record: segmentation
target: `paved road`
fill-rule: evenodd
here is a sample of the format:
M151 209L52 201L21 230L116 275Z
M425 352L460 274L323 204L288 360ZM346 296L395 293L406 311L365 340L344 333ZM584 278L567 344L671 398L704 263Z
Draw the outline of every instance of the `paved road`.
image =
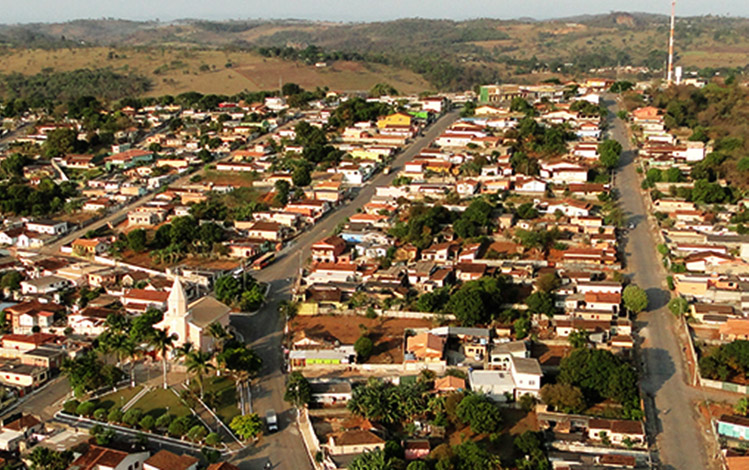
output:
M294 424L295 413L283 400L285 377L281 370L283 359L281 349L281 342L283 335L283 320L277 314L279 301L290 298L292 286L300 267L300 262L308 258L311 245L321 238L332 233L337 224L349 217L370 200L377 186L389 185L406 161L410 160L458 118L458 111L445 115L430 127L424 135L402 151L393 163L390 175L379 174L367 186L363 187L352 201L329 214L317 224L298 238L295 243L278 255L277 261L257 274L257 280L270 283L271 289L267 304L254 316L232 316L232 324L263 358L264 366L259 379L253 387L253 410L263 416L267 408L275 409L279 415L280 429L277 433L262 437L255 448L248 448L246 452L232 461L243 469L259 469L269 458L275 470L304 470L312 467L297 428Z
M635 153L627 134L624 122L615 116L619 106L610 100L607 104L612 119L610 135L619 141L624 149L621 166L616 172L615 185L620 194L623 210L628 214L630 222L636 225L630 232L626 244L626 262L634 283L647 291L650 303L647 311L637 316L636 324L641 340L641 354L646 366L641 385L646 396L654 396L655 400L645 398L648 405L648 417L656 416L657 440L661 460L664 464L663 468L677 470L703 470L709 467L705 443L699 430L701 425L692 403L695 392L688 385L688 376L676 331L677 323L666 307L670 294L664 287L664 275L659 263L660 258L655 249L656 243L646 217L646 209L633 161Z

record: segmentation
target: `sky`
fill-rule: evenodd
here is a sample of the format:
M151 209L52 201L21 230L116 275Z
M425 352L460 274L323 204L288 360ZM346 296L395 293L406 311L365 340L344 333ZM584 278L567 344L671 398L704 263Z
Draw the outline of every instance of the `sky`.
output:
M505 19L524 18L546 19L618 11L644 12L668 14L670 10L670 0L411 0L276 0L272 2L257 0L0 0L0 23L59 22L85 18L107 18L168 21L189 18L217 20L234 19L299 19L355 22L378 21L409 17L463 19L484 17ZM749 0L677 0L677 16L718 15L749 16Z

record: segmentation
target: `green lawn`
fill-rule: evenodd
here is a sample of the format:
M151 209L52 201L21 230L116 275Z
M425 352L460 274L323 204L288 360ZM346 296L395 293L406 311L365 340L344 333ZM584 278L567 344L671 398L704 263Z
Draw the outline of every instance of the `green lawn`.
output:
M170 389L154 388L142 397L134 404L133 408L138 408L144 412L144 414L149 414L156 418L168 411L173 416L178 417L191 414L190 409L183 404L179 398Z
M116 408L120 408L130 401L137 393L141 391L142 387L143 386L139 385L132 388L125 388L101 397L97 401L100 406L107 409Z
M205 403L210 406L215 406L215 413L227 424L236 416L240 414L237 401L237 395L234 381L227 377L222 376L218 377L209 377L204 379L204 383L206 398L209 398L210 394L215 394L215 403L209 403L210 399Z

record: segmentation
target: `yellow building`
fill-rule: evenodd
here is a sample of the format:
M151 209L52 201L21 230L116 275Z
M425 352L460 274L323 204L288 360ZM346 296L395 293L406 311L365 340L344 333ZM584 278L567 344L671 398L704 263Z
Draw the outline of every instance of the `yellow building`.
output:
M378 128L384 128L390 126L410 126L411 124L412 118L409 114L398 112L382 118L378 120L377 124Z

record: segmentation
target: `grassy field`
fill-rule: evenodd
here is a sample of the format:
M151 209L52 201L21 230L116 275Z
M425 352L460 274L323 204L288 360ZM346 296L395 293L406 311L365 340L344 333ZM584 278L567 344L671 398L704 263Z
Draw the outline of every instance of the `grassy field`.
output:
M415 73L381 65L342 61L333 63L326 67L317 67L296 62L264 57L251 52L239 52L216 50L197 50L164 47L154 48L137 47L129 48L93 47L51 50L29 49L10 49L0 56L3 66L2 73L16 72L27 75L39 73L44 70L67 71L83 68L110 67L117 71L138 73L153 79L154 88L147 94L155 96L193 91L204 93L232 94L245 90L253 91L277 89L280 82L294 82L307 89L313 89L318 86L338 91L368 90L377 82L388 82L401 92L417 92L428 88L427 83Z
M136 394L142 390L142 386L138 386L131 388L125 388L99 398L98 402L100 406L108 409L117 408L121 408L131 400Z
M237 398L235 384L230 378L224 376L216 377L215 376L205 380L204 384L205 394L211 393L215 395L216 401L215 413L227 424L231 422L233 418L241 413L237 405Z
M185 406L172 390L160 388L154 388L138 400L133 407L142 410L144 414L149 414L156 418L167 412L176 417L185 416L191 414L190 409Z

